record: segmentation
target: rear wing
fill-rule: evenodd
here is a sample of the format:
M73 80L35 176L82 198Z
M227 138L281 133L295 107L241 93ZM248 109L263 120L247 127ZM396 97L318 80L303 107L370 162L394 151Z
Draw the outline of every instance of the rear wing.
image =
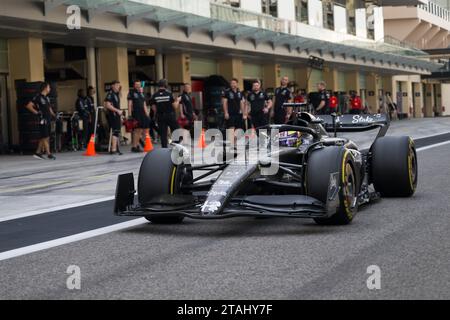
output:
M327 132L363 132L378 129L380 129L380 133L379 136L384 136L389 128L390 122L389 117L385 114L363 114L359 115L340 115L336 116L330 115L324 115L316 116L317 120L322 122L322 124Z

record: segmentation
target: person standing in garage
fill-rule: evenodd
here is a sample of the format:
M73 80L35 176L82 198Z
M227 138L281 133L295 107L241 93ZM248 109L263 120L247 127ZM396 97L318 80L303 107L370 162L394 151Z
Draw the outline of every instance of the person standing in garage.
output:
M184 129L189 130L193 128L194 121L196 121L197 117L194 111L193 101L191 96L192 90L191 84L187 83L185 83L183 87L183 93L180 95L181 99L180 103L182 106L180 109L180 116L182 120L186 123Z
M254 129L265 126L269 124L269 118L270 110L272 107L272 101L265 92L261 90L261 83L259 80L255 80L252 86L252 90L249 94L247 98L250 109L250 114Z
M232 130L239 129L244 127L243 122L247 120L247 111L245 105L245 97L239 89L238 85L239 83L237 79L233 78L230 82L230 88L225 91L222 98L223 102L224 115L226 122L226 126L228 130Z
M285 108L284 105L286 103L291 103L293 100L293 96L292 92L288 89L289 79L286 75L281 80L281 86L275 90L275 94L273 99L274 111L274 124L283 124L287 123L291 116L293 108Z
M113 81L111 85L111 91L107 95L105 99L105 107L108 111L108 121L112 132L111 155L122 155L119 149L119 141L122 125L122 111L120 108L120 90L121 86L119 81Z
M55 115L51 106L50 100L48 96L51 90L50 84L45 82L40 85L40 93L31 101L26 105L26 109L35 115L39 117L39 124L40 138L36 152L34 155L35 158L44 160L44 154L47 154L48 159L53 160L57 159L51 154L50 145L51 123L52 116L54 119Z
M158 82L159 90L152 97L150 101L152 108L156 114L159 131L161 140L162 148L168 148L168 129L169 127L172 133L179 128L176 118L176 114L175 112L179 107L181 101L181 97L178 97L175 101L171 92L167 90L168 86L168 81L165 79L163 79Z
M77 95L78 97L75 104L76 110L83 124L82 136L81 147L82 150L86 148L86 147L89 142L90 136L89 137L90 132L91 120L91 116L88 103L87 98L83 89L79 89Z
M131 151L138 153L144 151L140 149L139 145L144 133L149 133L150 121L149 115L150 116L145 97L142 86L140 80L135 80L133 88L129 93L128 98L128 108L129 114L131 118L137 121L137 126L133 132L132 147Z
M94 87L89 85L88 89L88 93L86 98L86 102L90 116L89 136L93 135L95 131L96 114L95 99L96 91Z

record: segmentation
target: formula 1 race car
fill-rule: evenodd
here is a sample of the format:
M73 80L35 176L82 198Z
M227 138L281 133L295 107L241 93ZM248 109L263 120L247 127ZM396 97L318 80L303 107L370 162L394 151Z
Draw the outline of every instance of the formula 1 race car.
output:
M153 223L162 224L173 224L182 222L184 218L203 219L220 219L236 217L266 217L311 218L319 224L330 225L348 225L358 212L358 207L383 197L411 197L416 190L418 175L418 166L415 146L412 138L385 136L389 126L387 115L330 115L317 117L300 111L293 122L286 125L273 125L262 128L270 131L276 130L279 148L258 161L250 162L235 158L223 163L194 166L188 163L177 165L172 158L174 153L186 158L186 149L179 145L174 145L172 149L156 149L144 158L138 180L138 204L134 205L136 191L133 174L119 175L116 193L115 214L121 216L143 216ZM376 139L369 150L359 150L356 144L348 139L336 137L338 132L363 132L379 129ZM261 172L275 162L278 168L276 173L266 176Z

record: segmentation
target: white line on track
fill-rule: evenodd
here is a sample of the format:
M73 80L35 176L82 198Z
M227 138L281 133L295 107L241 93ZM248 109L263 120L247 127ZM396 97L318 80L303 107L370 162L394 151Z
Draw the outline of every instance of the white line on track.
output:
M450 144L450 141L445 141L447 142L438 143L433 145L422 147L417 149L417 152L419 152L431 149L442 146Z
M99 203L114 200L114 197L104 197L106 198L101 198L87 201L81 202L75 204L71 204L54 207L46 209L39 210L27 212L25 213L8 216L1 218L0 219L0 223L3 222L34 216L47 213L59 211L69 209L85 206Z
M110 226L85 232L66 237L45 242L0 253L0 261L6 260L37 252L80 241L99 236L127 229L149 223L145 218L141 218L122 223ZM450 141L440 143L416 149L420 152L450 144ZM69 208L78 207L76 206L72 206Z
M149 222L144 218L140 218L123 223L117 224L110 226L81 233L70 236L49 241L29 246L8 251L0 253L0 261L1 261L21 256L40 251L87 239L130 228L142 225Z

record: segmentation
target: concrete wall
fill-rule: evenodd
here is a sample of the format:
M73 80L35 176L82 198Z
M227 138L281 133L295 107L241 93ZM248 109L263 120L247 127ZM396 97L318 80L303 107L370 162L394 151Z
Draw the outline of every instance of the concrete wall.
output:
M245 10L254 11L252 12L262 13L262 4L261 0L241 0L241 8Z
M374 25L375 29L374 33L375 37L374 39L375 41L379 41L383 39L385 34L384 29L384 25L383 8L379 7L374 9Z
M0 40L0 72L5 72L6 74L9 70L8 55L8 44L7 40L1 39Z
M355 14L356 32L356 36L362 38L367 38L367 22L366 9L364 8L360 8L355 10Z
M309 25L319 27L323 27L323 11L322 2L319 0L308 0L308 9L309 21Z
M80 88L86 90L86 80L72 80L70 81L56 82L58 93L58 111L65 112L73 112L75 109L75 104L77 97L77 93Z
M277 6L278 4L278 18L294 21L296 20L295 5L295 4L294 0L281 0L283 1L278 1Z
M345 7L343 7L335 5L334 8L334 30L337 32L343 33L347 33L347 12Z

